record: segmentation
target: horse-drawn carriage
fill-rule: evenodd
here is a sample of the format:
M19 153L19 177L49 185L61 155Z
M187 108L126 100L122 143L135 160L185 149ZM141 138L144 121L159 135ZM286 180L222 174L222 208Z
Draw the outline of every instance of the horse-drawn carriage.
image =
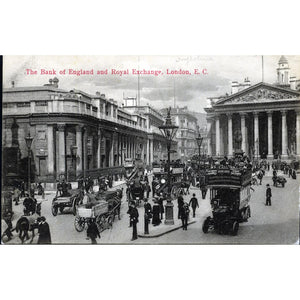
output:
M252 173L251 170L223 168L225 169L212 169L208 171L206 180L207 182L207 187L210 188L210 195L212 211L212 217L208 216L205 220L202 227L203 232L207 234L210 229L214 229L218 234L228 234L237 235L239 227L239 223L247 221L251 214L249 205L250 197L250 190Z
M139 206L139 205L144 198L145 186L146 182L142 181L138 178L135 178L135 179L128 182L130 192L131 196L131 200L133 200L135 201L137 206Z
M185 188L189 187L189 183L183 181L183 165L179 164L180 163L172 164L171 162L170 167L170 179L171 191L171 195L174 199L178 197L179 193ZM166 169L157 164L153 164L153 171L154 183L153 185L154 191L156 195L160 195L161 193L168 194L168 183L167 181L168 177L168 173Z
M58 212L58 209L62 214L65 208L71 208L74 215L76 215L76 210L78 205L79 205L83 198L83 192L80 188L75 190L69 190L67 194L63 194L62 196L58 196L58 194L52 201L52 212L53 216L57 216Z
M116 189L118 190L110 191L100 192L96 194L86 194L84 197L83 202L86 202L77 207L77 211L74 223L75 228L78 232L82 232L90 220L94 219L97 225L99 232L101 232L107 228L111 228L113 223L116 215L120 220L120 214L121 202L123 191L120 189Z

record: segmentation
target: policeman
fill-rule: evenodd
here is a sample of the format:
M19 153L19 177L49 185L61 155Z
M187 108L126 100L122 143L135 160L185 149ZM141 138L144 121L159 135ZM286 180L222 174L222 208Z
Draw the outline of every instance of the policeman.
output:
M130 212L130 218L132 225L133 228L132 237L131 241L136 240L138 238L137 233L137 226L139 215L138 211L135 205L136 204L132 204L132 208Z

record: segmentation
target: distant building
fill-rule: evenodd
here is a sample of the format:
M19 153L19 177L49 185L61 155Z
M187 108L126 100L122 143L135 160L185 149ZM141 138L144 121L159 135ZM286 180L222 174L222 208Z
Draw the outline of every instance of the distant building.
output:
M294 77L290 77L290 69L287 59L282 55L278 63L277 74L277 83L271 84L261 82L252 86L248 78L246 78L244 83L232 82L232 88L231 95L210 98L211 102L211 107L206 108L208 127L208 154L215 156L233 156L235 151L240 150L252 158L266 158L270 160L276 158L280 158L284 160L291 159L300 158L300 81Z
M159 162L162 160L167 160L167 148L166 141L158 127L164 124L165 118L159 111L152 107L148 105L140 106L142 105L137 105L137 100L136 97L124 98L124 104L122 109L127 112L132 116L140 116L146 119L146 124L148 137L147 142L148 155L145 160L149 166L154 162ZM178 158L177 153L171 153L171 159L174 160ZM171 148L176 148L177 142L175 140Z
M177 107L178 108L171 109L171 116L173 121L179 128L177 132L175 140L177 141L177 148L178 156L182 161L186 161L192 157L193 155L198 153L198 147L196 139L198 136L198 131L199 131L197 119L193 114L193 113L188 110L187 106L181 108ZM167 113L167 109L162 109L161 112L165 117Z

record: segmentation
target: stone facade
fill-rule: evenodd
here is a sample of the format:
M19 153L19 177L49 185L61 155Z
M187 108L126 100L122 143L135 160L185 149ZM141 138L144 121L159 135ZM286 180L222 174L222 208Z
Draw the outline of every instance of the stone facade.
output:
M253 86L247 87L231 95L227 95L223 97L211 98L217 100L212 102L212 107L206 108L208 125L208 154L214 156L233 156L236 150L242 150L244 153L252 158L264 158L269 159L280 158L284 160L300 158L300 91L291 88L288 82L289 75L287 72L288 66L286 58L281 58L279 62L279 67L277 70L279 81L275 84L259 83Z
M149 121L147 115L129 113L118 107L117 102L112 99L107 99L104 94L90 95L82 91L76 90L66 91L58 88L58 81L53 81L49 84L38 87L14 87L3 90L2 145L5 159L2 163L8 167L3 170L4 174L17 173L16 165L27 168L27 163L28 152L24 138L29 134L34 138L31 149L32 153L32 168L34 172L36 181L51 182L63 176L70 182L83 176L100 173L117 173L121 171L125 158L133 158L137 155L144 160L146 164L150 164L155 151L155 144L159 138L164 145L163 137L159 134L155 140L150 138L154 134L152 129L148 126Z

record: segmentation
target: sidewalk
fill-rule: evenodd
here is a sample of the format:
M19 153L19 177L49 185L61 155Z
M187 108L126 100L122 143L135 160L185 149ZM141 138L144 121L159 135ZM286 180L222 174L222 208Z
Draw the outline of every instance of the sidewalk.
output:
M157 226L153 226L151 222L153 221L151 220L150 219L149 230L149 234L144 234L144 212L143 201L142 204L139 208L138 206L139 214L139 223L137 224L138 236L140 238L154 238L159 237L174 231L177 230L181 229L182 231L182 223L181 219L178 219L178 213L177 200L173 200L172 202L174 206L173 207L173 211L174 225L167 225L163 222L165 222L165 215L164 213L163 218L161 224ZM190 190L190 194L188 195L184 195L184 201L188 203L193 193L197 190L198 192L199 188L191 187ZM190 208L190 212L189 216L188 225L196 223L196 219L192 217L192 208ZM153 201L149 199L149 203L153 206ZM164 202L164 206L166 204L165 200ZM199 198L198 201L200 200Z

